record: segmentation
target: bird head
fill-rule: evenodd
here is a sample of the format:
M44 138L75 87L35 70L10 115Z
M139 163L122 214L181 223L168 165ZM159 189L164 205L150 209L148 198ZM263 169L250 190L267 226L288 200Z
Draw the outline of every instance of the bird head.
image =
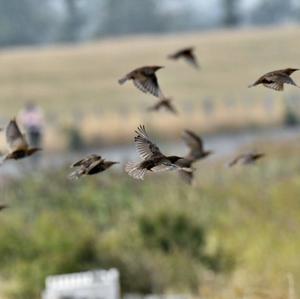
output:
M184 159L182 157L174 156L167 156L167 158L171 163L175 163L179 160Z
M37 152L43 150L40 148L29 148L27 151L27 155L30 156Z
M206 151L204 151L202 155L203 158L209 156L213 154L214 152L210 150Z
M119 162L110 161L106 161L105 164L107 168L111 167L112 165L119 164Z

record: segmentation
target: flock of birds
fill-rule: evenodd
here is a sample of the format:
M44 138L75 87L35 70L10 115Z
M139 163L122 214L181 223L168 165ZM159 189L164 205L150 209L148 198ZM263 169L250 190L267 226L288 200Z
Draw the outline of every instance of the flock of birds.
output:
M145 126L140 125L135 132L134 142L142 161L136 163L128 162L125 167L125 171L131 176L136 179L143 179L146 174L150 172L159 172L172 170L176 170L187 183L191 184L194 176L194 163L209 156L213 152L204 149L202 138L190 130L184 130L183 139L190 150L186 156L168 156L162 153L158 146L150 139L146 131ZM164 67L155 66L145 66L135 69L117 81L121 84L131 80L136 87L144 93L149 93L158 98L160 100L149 110L158 110L164 107L169 111L173 113L178 113L170 98L166 98L162 92L157 79L156 72ZM18 126L16 119L11 119L7 125L5 130L6 140L9 150L7 154L3 156L2 162L12 159L16 160L31 156L42 149L40 148L32 148ZM68 176L74 180L86 175L93 175L104 171L120 162L108 161L96 154L92 154L70 165L75 170ZM268 88L281 92L284 88L284 84L290 84L298 87L291 77L292 73L299 69L294 68L289 68L266 73L248 87L253 87L261 84ZM184 59L194 67L198 69L199 65L196 56L194 52L194 48L190 47L178 51L167 57L174 60L180 59ZM249 152L238 156L229 163L229 166L233 166L238 163L245 164L251 164L264 156L264 153L254 152ZM0 211L6 207L5 205L0 205Z

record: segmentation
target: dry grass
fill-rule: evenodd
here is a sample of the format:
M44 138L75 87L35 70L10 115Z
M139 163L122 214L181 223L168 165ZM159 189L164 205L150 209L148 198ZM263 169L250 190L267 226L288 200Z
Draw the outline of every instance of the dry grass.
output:
M45 110L50 123L60 125L80 119L80 125L87 139L95 138L95 132L108 140L122 136L127 139L139 122L151 124L156 123L162 130L178 134L177 130L187 126L205 130L227 124L240 126L245 123L279 122L282 116L282 99L298 92L294 87L288 87L285 93L277 93L263 88L247 89L248 85L264 72L271 70L290 66L297 67L300 60L300 54L298 50L300 29L292 27L276 29L209 32L205 33L161 36L143 36L131 38L106 40L83 45L33 49L5 50L0 53L0 80L1 84L0 95L0 105L3 121L18 111L28 99L39 103ZM168 116L162 112L159 116L145 114L145 107L152 105L155 99L138 91L130 84L120 87L116 80L132 68L146 64L160 64L167 67L158 73L162 88L166 95L173 96L181 112L180 117ZM182 62L175 63L166 59L167 54L186 45L195 45L202 69L199 73ZM211 97L219 106L213 115L204 115L201 103L206 97ZM272 115L267 115L264 106L264 101L268 96L275 99ZM236 101L235 107L231 108L225 102L232 99ZM296 81L300 82L300 74L295 73L294 77ZM50 138L46 143L54 144ZM113 132L112 137L106 131Z

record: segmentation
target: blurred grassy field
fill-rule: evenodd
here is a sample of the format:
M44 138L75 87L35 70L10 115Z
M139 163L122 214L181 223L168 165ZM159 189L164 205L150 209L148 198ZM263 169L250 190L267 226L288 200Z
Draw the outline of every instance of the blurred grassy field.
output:
M181 182L175 173L148 176L144 182L138 182L125 175L116 174L113 170L95 177L84 178L75 183L66 179L66 171L43 173L38 176L27 175L25 179L1 186L2 198L11 207L1 214L0 246L1 278L5 287L1 290L13 294L15 298L38 298L46 275L115 266L121 270L122 290L128 292L147 290L166 292L193 293L196 297L213 299L222 298L290 299L289 292L295 292L295 299L299 292L300 278L299 252L300 244L298 233L300 227L299 140L285 143L259 144L260 149L268 153L266 158L253 167L226 168L223 163L212 164L208 160L198 164L196 183L192 188ZM199 250L202 255L219 257L223 265L219 271L212 271L202 260L194 256L193 250ZM195 246L195 234L188 235L184 233L190 226L202 229L205 233L204 248ZM155 229L142 234L141 224L151 219ZM171 246L171 250L164 250L165 241ZM288 277L292 278L294 285L288 283ZM224 254L230 258L224 261Z
M286 27L279 29L258 29L158 36L144 36L120 39L105 40L88 44L34 49L26 48L13 50L9 49L0 51L0 105L2 121L17 113L26 101L33 100L43 107L50 125L49 136L55 136L59 128L70 125L77 121L87 139L94 139L96 134L108 139L128 138L135 127L142 122L174 135L184 126L198 128L206 131L223 125L236 126L252 123L275 123L281 121L283 108L283 99L292 96L297 97L299 90L289 86L284 93L278 93L262 88L247 89L247 86L263 73L275 69L289 67L299 67L300 55L298 50L300 29L296 27ZM154 97L143 94L134 88L131 83L123 86L118 86L117 79L135 67L148 64L155 64L167 66L158 73L161 86L165 94L174 98L180 111L179 118L161 112L157 115L146 113L145 109L156 101ZM183 62L173 62L166 59L166 55L182 47L195 45L202 70L198 72ZM212 115L205 115L202 105L204 99L211 99L217 103L216 112ZM270 116L264 109L264 100L272 98L274 109ZM299 83L300 73L293 76ZM47 145L53 144L53 138L49 139ZM230 107L230 101L234 101L234 108Z

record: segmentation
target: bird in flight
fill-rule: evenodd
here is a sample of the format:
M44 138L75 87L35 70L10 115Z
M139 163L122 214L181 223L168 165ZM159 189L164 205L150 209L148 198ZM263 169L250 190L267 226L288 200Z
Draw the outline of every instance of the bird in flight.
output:
M112 165L117 164L120 162L107 161L100 156L95 154L92 154L76 162L71 165L71 168L77 168L68 176L72 179L77 179L85 175L93 175L104 171L111 167Z
M30 147L26 139L24 134L22 134L17 123L15 119L11 119L6 127L5 131L6 137L6 142L9 148L9 153L4 156L2 160L2 162L6 160L13 159L18 160L16 159L21 159L32 155L37 152L41 150L41 148L34 147Z
M134 178L143 180L146 173L151 172L158 172L174 170L180 170L191 171L191 169L186 167L181 167L175 163L179 160L184 158L176 156L167 156L162 153L157 145L152 142L149 138L144 126L142 125L135 131L136 135L134 140L137 150L141 157L143 161L136 163L130 162L125 166L125 170L128 174Z
M283 91L284 89L284 84L290 84L298 87L296 84L290 76L294 72L299 70L300 69L290 68L286 68L288 69L284 69L270 72L265 74L252 84L248 86L250 88L258 85L261 84L268 88L278 91Z
M197 135L197 134L190 130L185 130L183 135L183 139L190 150L186 158L188 158L195 161L198 160L205 158L213 153L209 149L208 151L204 149L203 141L202 141L201 137Z
M169 59L177 60L181 58L185 59L189 64L198 69L199 69L199 65L195 54L194 51L195 50L194 47L189 47L187 48L181 49L174 53L169 55L168 56Z
M239 163L245 165L250 165L256 163L256 161L264 157L266 155L263 153L249 152L251 153L242 154L238 156L229 163L229 167L231 167Z
M127 80L132 80L134 85L140 90L145 93L149 93L156 97L161 98L163 98L163 95L161 89L160 89L156 73L159 69L163 68L163 66L145 66L133 70L120 79L118 80L119 84L124 84Z
M192 131L188 130L185 130L182 138L185 142L189 149L190 149L188 154L181 160L180 160L176 163L180 165L180 166L193 169L192 170L192 171L179 170L179 174L183 180L190 184L191 184L194 177L194 170L191 166L197 161L205 158L212 154L212 151L204 149L203 141L202 141L201 137L196 134Z
M176 114L178 113L176 109L172 103L172 99L170 98L161 98L157 103L147 109L150 111L158 111L163 108L168 111L174 114Z

